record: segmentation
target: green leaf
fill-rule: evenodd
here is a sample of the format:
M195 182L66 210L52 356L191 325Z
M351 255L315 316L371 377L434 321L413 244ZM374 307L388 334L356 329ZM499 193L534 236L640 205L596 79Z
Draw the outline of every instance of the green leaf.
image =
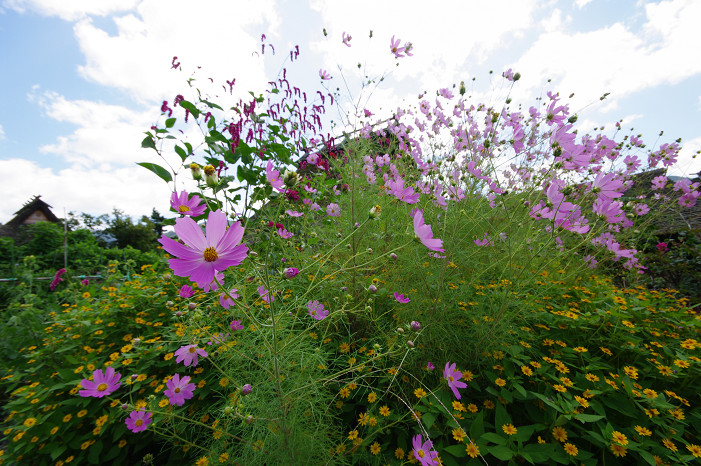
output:
M421 419L424 424L426 429L430 429L433 425L437 417L438 416L434 413L429 412L429 413L424 414Z
M581 421L582 423L589 422L595 422L605 417L600 415L586 414L573 414L572 417L577 420Z
M514 456L514 452L510 449L504 446L498 445L499 446L490 447L488 452L497 458L504 461L510 460Z
M155 142L153 138L149 135L142 140L141 145L142 148L151 148L155 150L156 148Z
M458 458L466 456L466 451L464 445L460 444L462 445L453 445L446 447L441 450L443 452L447 452L453 456L458 457Z
M505 445L507 440L503 437L493 432L487 432L489 433L484 433L480 438L487 441L501 445Z
M165 124L166 128L172 128L174 125L176 121L176 118L174 117L172 118L170 118L166 119Z
M164 168L159 165L151 163L145 162L137 163L137 164L151 171L165 181L168 182L172 181L171 173Z
M484 411L480 411L473 421L470 427L470 436L474 438L480 437L484 432L484 426L483 415Z
M198 118L200 114L200 112L191 102L183 100L184 101L181 101L179 105L183 108L189 110L191 114L192 114L194 118Z
M92 464L101 464L100 458L100 454L103 448L103 444L100 439L96 443L91 446L89 451L88 460Z
M174 148L175 152L179 155L182 161L184 162L187 157L187 154L184 149L177 145Z

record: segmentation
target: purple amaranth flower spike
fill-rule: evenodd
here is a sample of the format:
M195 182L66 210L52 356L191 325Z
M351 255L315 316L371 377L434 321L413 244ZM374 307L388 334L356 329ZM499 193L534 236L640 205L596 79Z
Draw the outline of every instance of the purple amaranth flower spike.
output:
M121 384L119 381L122 375L116 372L112 367L107 367L104 372L100 369L93 371L93 382L87 379L83 379L80 384L83 389L78 392L81 397L94 397L101 398L112 393L119 388Z
M228 229L226 215L220 210L209 213L205 235L195 221L189 217L178 218L174 228L175 232L184 244L164 236L159 239L164 250L176 257L169 260L170 267L176 275L183 277L189 277L201 287L211 286L216 273L222 271L231 266L239 265L246 257L248 249L246 245L238 244L244 235L244 229L238 221Z
M179 195L175 192L172 193L170 203L173 209L182 215L197 217L203 214L206 209L206 205L200 205L200 197L196 194L189 198L187 192L183 190Z

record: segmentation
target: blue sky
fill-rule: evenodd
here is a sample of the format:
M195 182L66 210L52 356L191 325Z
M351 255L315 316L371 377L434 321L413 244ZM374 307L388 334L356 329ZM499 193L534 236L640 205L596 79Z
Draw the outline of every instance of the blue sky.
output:
M357 82L357 63L362 62L374 73L392 70L368 105L378 116L416 101L416 94L475 79L474 96L493 103L503 88L499 75L509 67L523 74L512 95L529 107L549 89L573 96L569 106L578 113L581 132L623 119L625 128L634 127L649 147L682 138L684 146L680 167L673 175L701 171L701 159L690 158L701 146L701 44L695 32L701 20L701 2L693 0L647 1L595 0L443 1L439 8L427 9L424 1L382 2L295 1L173 0L0 0L0 193L0 222L5 223L33 194L41 194L59 216L68 211L102 214L118 208L135 217L150 213L152 206L166 213L170 188L135 162L156 162L151 153L138 147L144 132L159 116L160 101L188 91L184 79L197 65L218 84L235 76L239 92L262 91L284 63L284 52L299 44L300 60L293 64L296 84L312 92L319 88L318 69L327 69L334 77L328 85L340 85L342 72L348 82ZM396 62L389 52L389 40L394 35L414 44L414 56ZM280 53L264 61L250 52L258 50L262 32ZM177 54L186 73L170 71L171 59ZM353 35L350 49L340 42L343 31ZM603 102L598 98L607 91L612 94Z

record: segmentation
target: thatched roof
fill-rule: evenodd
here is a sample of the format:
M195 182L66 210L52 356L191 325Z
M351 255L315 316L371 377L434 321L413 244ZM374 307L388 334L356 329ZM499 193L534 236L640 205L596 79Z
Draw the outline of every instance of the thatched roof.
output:
M16 212L14 218L4 225L0 226L0 236L8 236L15 237L20 226L44 221L58 223L62 222L51 210L51 206L40 199L41 195L36 195L22 206L23 207Z

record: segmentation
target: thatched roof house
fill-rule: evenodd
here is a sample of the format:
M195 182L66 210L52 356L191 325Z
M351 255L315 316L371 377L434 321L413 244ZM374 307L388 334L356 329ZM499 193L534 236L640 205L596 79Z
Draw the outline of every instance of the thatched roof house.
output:
M35 195L32 199L25 203L21 209L16 212L14 218L4 225L0 226L0 236L8 236L16 239L19 228L23 225L27 225L42 222L62 223L62 220L57 217L51 210L51 206L40 199L41 195Z

